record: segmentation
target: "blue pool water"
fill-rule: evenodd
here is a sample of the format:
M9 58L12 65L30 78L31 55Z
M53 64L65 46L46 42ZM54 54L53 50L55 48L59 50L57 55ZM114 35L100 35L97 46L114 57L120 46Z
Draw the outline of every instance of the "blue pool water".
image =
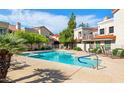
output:
M85 63L81 63L79 62L77 57L73 56L73 54L65 52L51 51L49 52L40 52L30 53L26 53L22 54L22 55L34 58L43 59L43 60L47 60L53 62L51 61L58 62L68 64L79 66L88 67L94 67L92 66L96 67L97 63L97 60L92 58L83 58L80 60L84 62Z

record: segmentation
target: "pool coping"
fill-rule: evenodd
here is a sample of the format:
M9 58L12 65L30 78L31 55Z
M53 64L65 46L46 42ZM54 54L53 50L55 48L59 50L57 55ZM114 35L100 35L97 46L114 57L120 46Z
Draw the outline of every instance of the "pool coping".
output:
M91 69L95 69L97 68L88 67L77 65L72 64L68 64L56 61L52 61L43 59L35 58L28 56L19 55L19 56L28 57L26 58L31 58L41 61L45 61L57 63L68 65L80 68L86 68ZM73 55L72 56L76 57L80 57L74 53L62 50L44 50L42 51L34 51L22 52L25 53L31 53L44 52L56 51L69 53ZM96 60L95 58L94 60Z
M70 80L66 80L62 83L120 83L124 82L124 76L123 72L124 70L123 66L124 62L122 59L116 59L114 60L108 57L99 56L102 60L103 61L102 64L103 66L107 66L105 67L107 68L98 70L85 67L81 67L67 64L55 62L53 61L52 63L47 60L38 59L24 56L18 55L20 56L16 55L15 54L15 58L17 58L17 60L22 61L26 60L26 64L29 64L30 66L30 67L19 70L14 70L16 71L9 72L9 73L8 77L9 76L13 79L20 78L22 76L30 74L34 71L32 70L38 68L44 69L48 68L49 69L56 69L61 71L67 75L67 76L69 75L71 79ZM83 52L69 51L72 52L75 54L81 56L79 55L84 55L89 54L84 52L82 53ZM19 75L15 73L22 73L22 75L19 74ZM23 83L28 81L20 81L23 82ZM30 81L30 77L29 79L26 80ZM29 72L27 71L28 69L29 71ZM66 52L68 52L67 50Z

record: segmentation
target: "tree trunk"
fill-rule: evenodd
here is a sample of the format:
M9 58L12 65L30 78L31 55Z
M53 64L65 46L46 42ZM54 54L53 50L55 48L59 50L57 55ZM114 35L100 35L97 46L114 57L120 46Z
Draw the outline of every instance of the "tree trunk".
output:
M68 49L68 43L66 43L66 49Z
M10 52L4 49L1 49L0 52L0 82L3 80L5 80L7 75L8 69L10 67L10 63L12 54L10 53L8 53Z
M33 44L30 44L31 48L32 51L33 49Z
M39 42L38 45L38 49L42 48L41 47Z

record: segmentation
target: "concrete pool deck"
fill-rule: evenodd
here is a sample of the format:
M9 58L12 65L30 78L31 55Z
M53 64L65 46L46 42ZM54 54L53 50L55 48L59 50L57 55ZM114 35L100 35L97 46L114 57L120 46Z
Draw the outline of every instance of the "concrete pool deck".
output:
M29 57L22 56L16 55L15 54L14 59L17 59L18 62L23 62L24 60L28 66L21 68L15 69L17 70L10 70L7 75L8 77L12 82L23 83L27 82L32 83L41 83L50 82L57 83L55 82L62 83L124 83L124 59L112 59L108 57L104 57L100 55L99 56L99 57L102 61L102 66L105 66L105 68L102 68L98 70L90 68L74 66L72 65L63 64L63 63L52 62L45 60L37 59ZM79 56L85 55L89 54L84 52L69 50L58 50L61 51L66 51L72 53L76 56Z

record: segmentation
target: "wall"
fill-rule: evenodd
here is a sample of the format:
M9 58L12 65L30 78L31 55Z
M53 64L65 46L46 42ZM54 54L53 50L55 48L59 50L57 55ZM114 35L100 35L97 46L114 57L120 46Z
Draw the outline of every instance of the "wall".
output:
M84 50L84 44L77 44L76 46L82 48L80 49Z
M8 30L9 26L9 23L5 22L0 22L0 35L4 33L6 33L10 30ZM2 30L2 31L1 32L1 30Z
M115 46L117 47L124 48L124 9L121 9L115 13L114 16L114 21L115 29L116 39Z
M79 33L80 31L82 35L82 28L77 28L75 29L74 30L74 39L80 39L79 36L78 32Z
M103 29L104 27L104 34L102 35L108 35L109 33L109 27L114 26L114 22L113 19L108 19L103 21L99 23L98 24L98 35L100 35L100 29Z
M3 28L7 28L8 30L9 24L10 23L4 22L0 22L0 27Z

